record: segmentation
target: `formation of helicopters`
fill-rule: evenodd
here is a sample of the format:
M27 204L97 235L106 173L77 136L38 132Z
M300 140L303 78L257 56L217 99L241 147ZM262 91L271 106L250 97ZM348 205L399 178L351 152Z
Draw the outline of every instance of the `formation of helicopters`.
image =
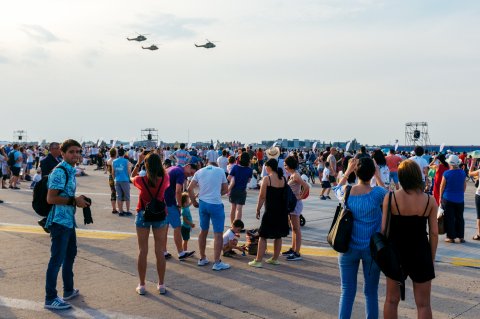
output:
M202 47L208 49L215 48L216 46L213 41L206 39L206 43L204 44L199 44L201 45L194 44L196 48ZM137 33L138 35L137 37L131 38L127 37L128 42L129 41L134 41L141 42L147 40L147 35L150 35L148 34L141 34ZM153 50L151 51L158 50L158 46L154 44L149 45L151 46L141 46L142 49Z

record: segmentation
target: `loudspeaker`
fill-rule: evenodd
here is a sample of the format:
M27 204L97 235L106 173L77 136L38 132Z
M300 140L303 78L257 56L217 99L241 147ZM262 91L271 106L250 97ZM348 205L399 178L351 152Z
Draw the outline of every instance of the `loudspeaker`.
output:
M415 130L413 134L413 137L416 139L420 138L420 131L419 130Z
M20 135L19 137L18 135L18 140L22 140L23 137Z
M152 140L152 136L153 135L149 134L148 133L147 138L150 142Z

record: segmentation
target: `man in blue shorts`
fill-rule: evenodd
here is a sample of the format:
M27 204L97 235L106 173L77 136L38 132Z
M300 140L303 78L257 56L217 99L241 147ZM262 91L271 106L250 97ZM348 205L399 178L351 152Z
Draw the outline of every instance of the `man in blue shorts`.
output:
M209 263L205 253L206 245L206 240L208 233L211 219L213 225L214 235L214 258L215 262L212 269L217 271L222 270L229 269L231 265L221 262L220 257L223 246L223 234L225 219L224 207L221 196L226 194L228 189L227 180L225 176L224 170L218 167L216 162L210 162L207 166L196 172L188 188L189 197L194 207L199 208L200 226L201 231L198 240L199 244L200 256L198 263L199 266L203 266ZM198 202L194 191L197 185L199 189Z
M179 260L184 260L188 257L194 254L194 251L183 251L181 232L181 199L183 190L183 186L186 178L192 176L197 170L197 166L194 164L188 164L184 166L172 166L167 169L169 176L170 186L165 191L165 200L167 207L167 220L169 224L174 230L174 240L178 253ZM165 246L163 247L164 254L167 259L171 257L171 254L166 251L168 229L165 233L165 241L164 239Z

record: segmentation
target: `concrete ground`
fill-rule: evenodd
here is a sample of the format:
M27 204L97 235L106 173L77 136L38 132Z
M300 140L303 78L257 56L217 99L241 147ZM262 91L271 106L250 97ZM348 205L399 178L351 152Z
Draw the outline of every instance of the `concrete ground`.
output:
M89 176L78 178L78 194L84 194L93 199L92 209L94 224L84 226L81 210L77 216L78 254L75 263L75 286L80 289L81 295L72 301L74 308L68 311L51 312L43 309L45 273L49 257L50 239L36 224L37 217L31 208L31 193L26 182L22 183L20 191L0 190L0 199L7 201L0 206L0 318L260 318L333 318L337 316L340 291L340 281L336 255L326 243L326 236L337 201L319 201L319 184L314 185L310 198L306 199L304 213L307 223L302 229L304 239L303 260L295 262L284 261L278 266L264 265L264 269L253 269L246 264L253 256L224 258L233 268L220 272L212 272L211 265L198 268L196 258L181 262L173 258L167 262L166 282L168 289L167 295L160 295L155 291L156 277L153 250L149 253L147 280L147 296L138 296L134 291L138 283L136 265L137 247L133 217L118 217L111 214L107 176L88 167ZM480 318L480 243L470 239L475 232L474 188L470 183L466 193L466 244L445 244L441 235L436 264L436 278L432 285L432 305L434 318ZM255 218L257 191L249 191L243 218L247 228L258 227L259 223ZM411 282L407 282L406 300L400 303L399 318L417 317ZM363 281L360 268L353 318L364 318ZM385 296L385 280L382 274L379 290L379 308L382 309ZM199 230L193 230L190 249L198 250L196 239ZM137 191L132 189L132 207L136 207ZM208 243L207 256L213 260L212 243ZM192 207L193 222L198 223L197 210ZM176 256L173 242L170 236L168 248ZM290 238L286 238L283 244L289 248ZM227 215L231 205L225 200ZM61 274L57 285L62 290Z

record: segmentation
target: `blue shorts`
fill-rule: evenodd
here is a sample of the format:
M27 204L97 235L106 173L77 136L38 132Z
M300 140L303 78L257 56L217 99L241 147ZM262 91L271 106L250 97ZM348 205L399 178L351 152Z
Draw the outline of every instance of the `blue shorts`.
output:
M167 217L166 219L171 226L173 228L177 228L181 226L180 211L176 206L167 206L167 213L168 211Z
M33 163L31 162L27 162L27 167L25 167L29 170L31 170L33 167Z
M199 208L200 226L201 230L208 230L210 226L210 218L213 225L213 229L214 233L223 233L224 229L225 218L224 205L222 204L210 204L200 200L199 203Z
M399 180L398 179L398 172L390 172L390 181L393 180L395 184L398 184Z
M141 228L150 228L150 227L154 229L165 227L168 224L167 219L163 220L164 221L150 222L146 222L144 221L143 210L139 211L138 211L136 215L135 222L136 227Z

